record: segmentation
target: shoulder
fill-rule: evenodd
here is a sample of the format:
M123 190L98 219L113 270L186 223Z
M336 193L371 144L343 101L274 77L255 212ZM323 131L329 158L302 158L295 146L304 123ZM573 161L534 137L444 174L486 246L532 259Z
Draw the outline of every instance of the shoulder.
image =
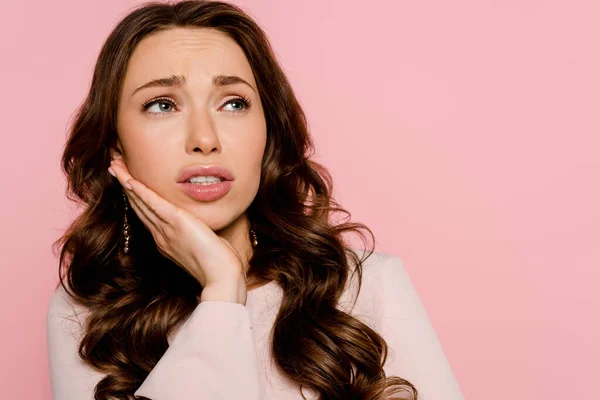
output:
M402 259L397 256L387 253L379 251L375 251L364 261L364 269L372 273L382 273L387 272L391 269L399 270L398 269L404 270ZM362 250L356 250L360 256Z
M84 332L82 325L84 309L73 300L60 284L53 294L48 305L47 318L46 341L50 380L52 391L52 399L94 399L95 386L106 374L95 369L82 359L79 354L81 342Z
M380 326L389 308L399 306L405 303L409 304L414 302L414 289L401 259L397 256L388 253L375 251L364 260L362 266L362 275L360 291L358 285L358 277L355 271L355 266L351 265L351 275L345 292L342 297L341 304L344 310L358 317L376 329ZM352 248L360 260L364 255L364 250Z
M396 318L422 310L421 301L414 285L407 271L401 258L397 256L382 252L374 252L365 262L363 266L363 277L366 282L371 282L370 285L365 285L365 289L371 290L370 296L378 303L378 307L381 318L387 318L394 314Z
M365 263L364 273L369 275L378 282L378 286L382 294L382 301L390 303L395 303L399 300L404 299L404 304L411 303L416 295L416 291L401 258L387 253L380 252L374 253L375 257L369 262Z
M46 319L47 329L47 333L50 334L57 331L68 332L75 334L81 332L86 313L86 309L82 306L75 303L71 297L61 284L60 284L53 294L48 305Z
M371 255L363 264L363 276L367 284L361 291L357 305L363 320L378 332L385 340L388 352L384 367L387 376L400 376L413 384L419 390L419 398L464 400L435 330L419 296L400 258L389 254L378 252Z
M397 256L388 253L375 251L363 262L362 269L362 277L366 287L371 287L379 290L393 288L399 288L408 286L412 286L410 279L405 269L403 261ZM361 258L364 254L364 250L355 249L351 249ZM353 266L350 273L354 272Z

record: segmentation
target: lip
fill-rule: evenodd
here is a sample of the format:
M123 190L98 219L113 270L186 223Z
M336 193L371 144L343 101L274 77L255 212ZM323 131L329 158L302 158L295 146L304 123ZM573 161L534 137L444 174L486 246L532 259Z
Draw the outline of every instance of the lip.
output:
M186 183L188 179L194 176L214 176L219 177L225 181L233 181L234 179L233 174L226 168L222 166L217 165L207 166L198 164L189 166L181 170L177 178L177 183Z
M178 183L178 186L187 194L191 197L199 201L214 201L219 199L226 195L232 189L232 181L224 181L208 185L196 184L189 182L184 182Z

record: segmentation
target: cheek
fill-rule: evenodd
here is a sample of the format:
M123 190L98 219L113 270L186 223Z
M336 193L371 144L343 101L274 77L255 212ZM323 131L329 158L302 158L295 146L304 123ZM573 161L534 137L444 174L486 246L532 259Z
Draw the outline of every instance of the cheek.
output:
M266 143L266 133L263 131L255 135L252 135L252 139L246 142L245 151L243 155L246 161L247 167L252 170L253 174L256 174L260 175L260 171Z
M161 182L169 179L168 174L169 170L165 166L170 165L169 155L174 153L170 148L170 144L160 139L163 136L157 136L153 138L149 138L145 132L135 131L137 132L130 131L128 132L127 140L123 142L127 166L131 175L155 191L161 191L159 186Z
M264 117L261 115L255 115L238 123L226 132L231 134L226 136L228 143L225 145L230 148L235 155L233 161L241 167L250 168L259 166L264 152L266 141L266 129Z
M236 169L241 179L245 180L245 185L249 190L256 191L259 185L260 181L262 161L266 143L266 131L259 129L252 132L248 131L244 139L237 143L234 157Z

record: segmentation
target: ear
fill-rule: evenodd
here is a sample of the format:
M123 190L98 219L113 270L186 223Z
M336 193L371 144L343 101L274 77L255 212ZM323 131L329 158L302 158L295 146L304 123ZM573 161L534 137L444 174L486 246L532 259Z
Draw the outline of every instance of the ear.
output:
M111 146L109 150L110 154L111 160L114 160L119 159L124 161L122 146L121 142L119 138L117 138L116 143L116 145Z

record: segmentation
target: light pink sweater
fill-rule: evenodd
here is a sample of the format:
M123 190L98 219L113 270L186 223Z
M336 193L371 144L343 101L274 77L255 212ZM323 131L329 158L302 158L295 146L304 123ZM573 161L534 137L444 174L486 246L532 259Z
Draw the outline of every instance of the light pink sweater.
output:
M189 318L169 339L170 346L135 393L153 400L211 400L215 399L276 400L301 400L303 394L308 399L317 399L316 392L300 387L277 370L270 355L268 338L283 294L282 288L274 281L248 292L246 305L221 301L200 302ZM373 328L384 337L389 347L388 359L384 367L387 376L396 375L408 380L418 389L421 400L464 400L435 332L400 259L389 254L374 252L363 265L363 285L356 304L352 310L353 295L357 292L355 279L346 289L339 308L350 313ZM59 286L50 303L47 318L47 338L51 385L54 400L92 400L95 386L104 375L85 364L77 355L82 324L86 311L70 302L63 288Z

